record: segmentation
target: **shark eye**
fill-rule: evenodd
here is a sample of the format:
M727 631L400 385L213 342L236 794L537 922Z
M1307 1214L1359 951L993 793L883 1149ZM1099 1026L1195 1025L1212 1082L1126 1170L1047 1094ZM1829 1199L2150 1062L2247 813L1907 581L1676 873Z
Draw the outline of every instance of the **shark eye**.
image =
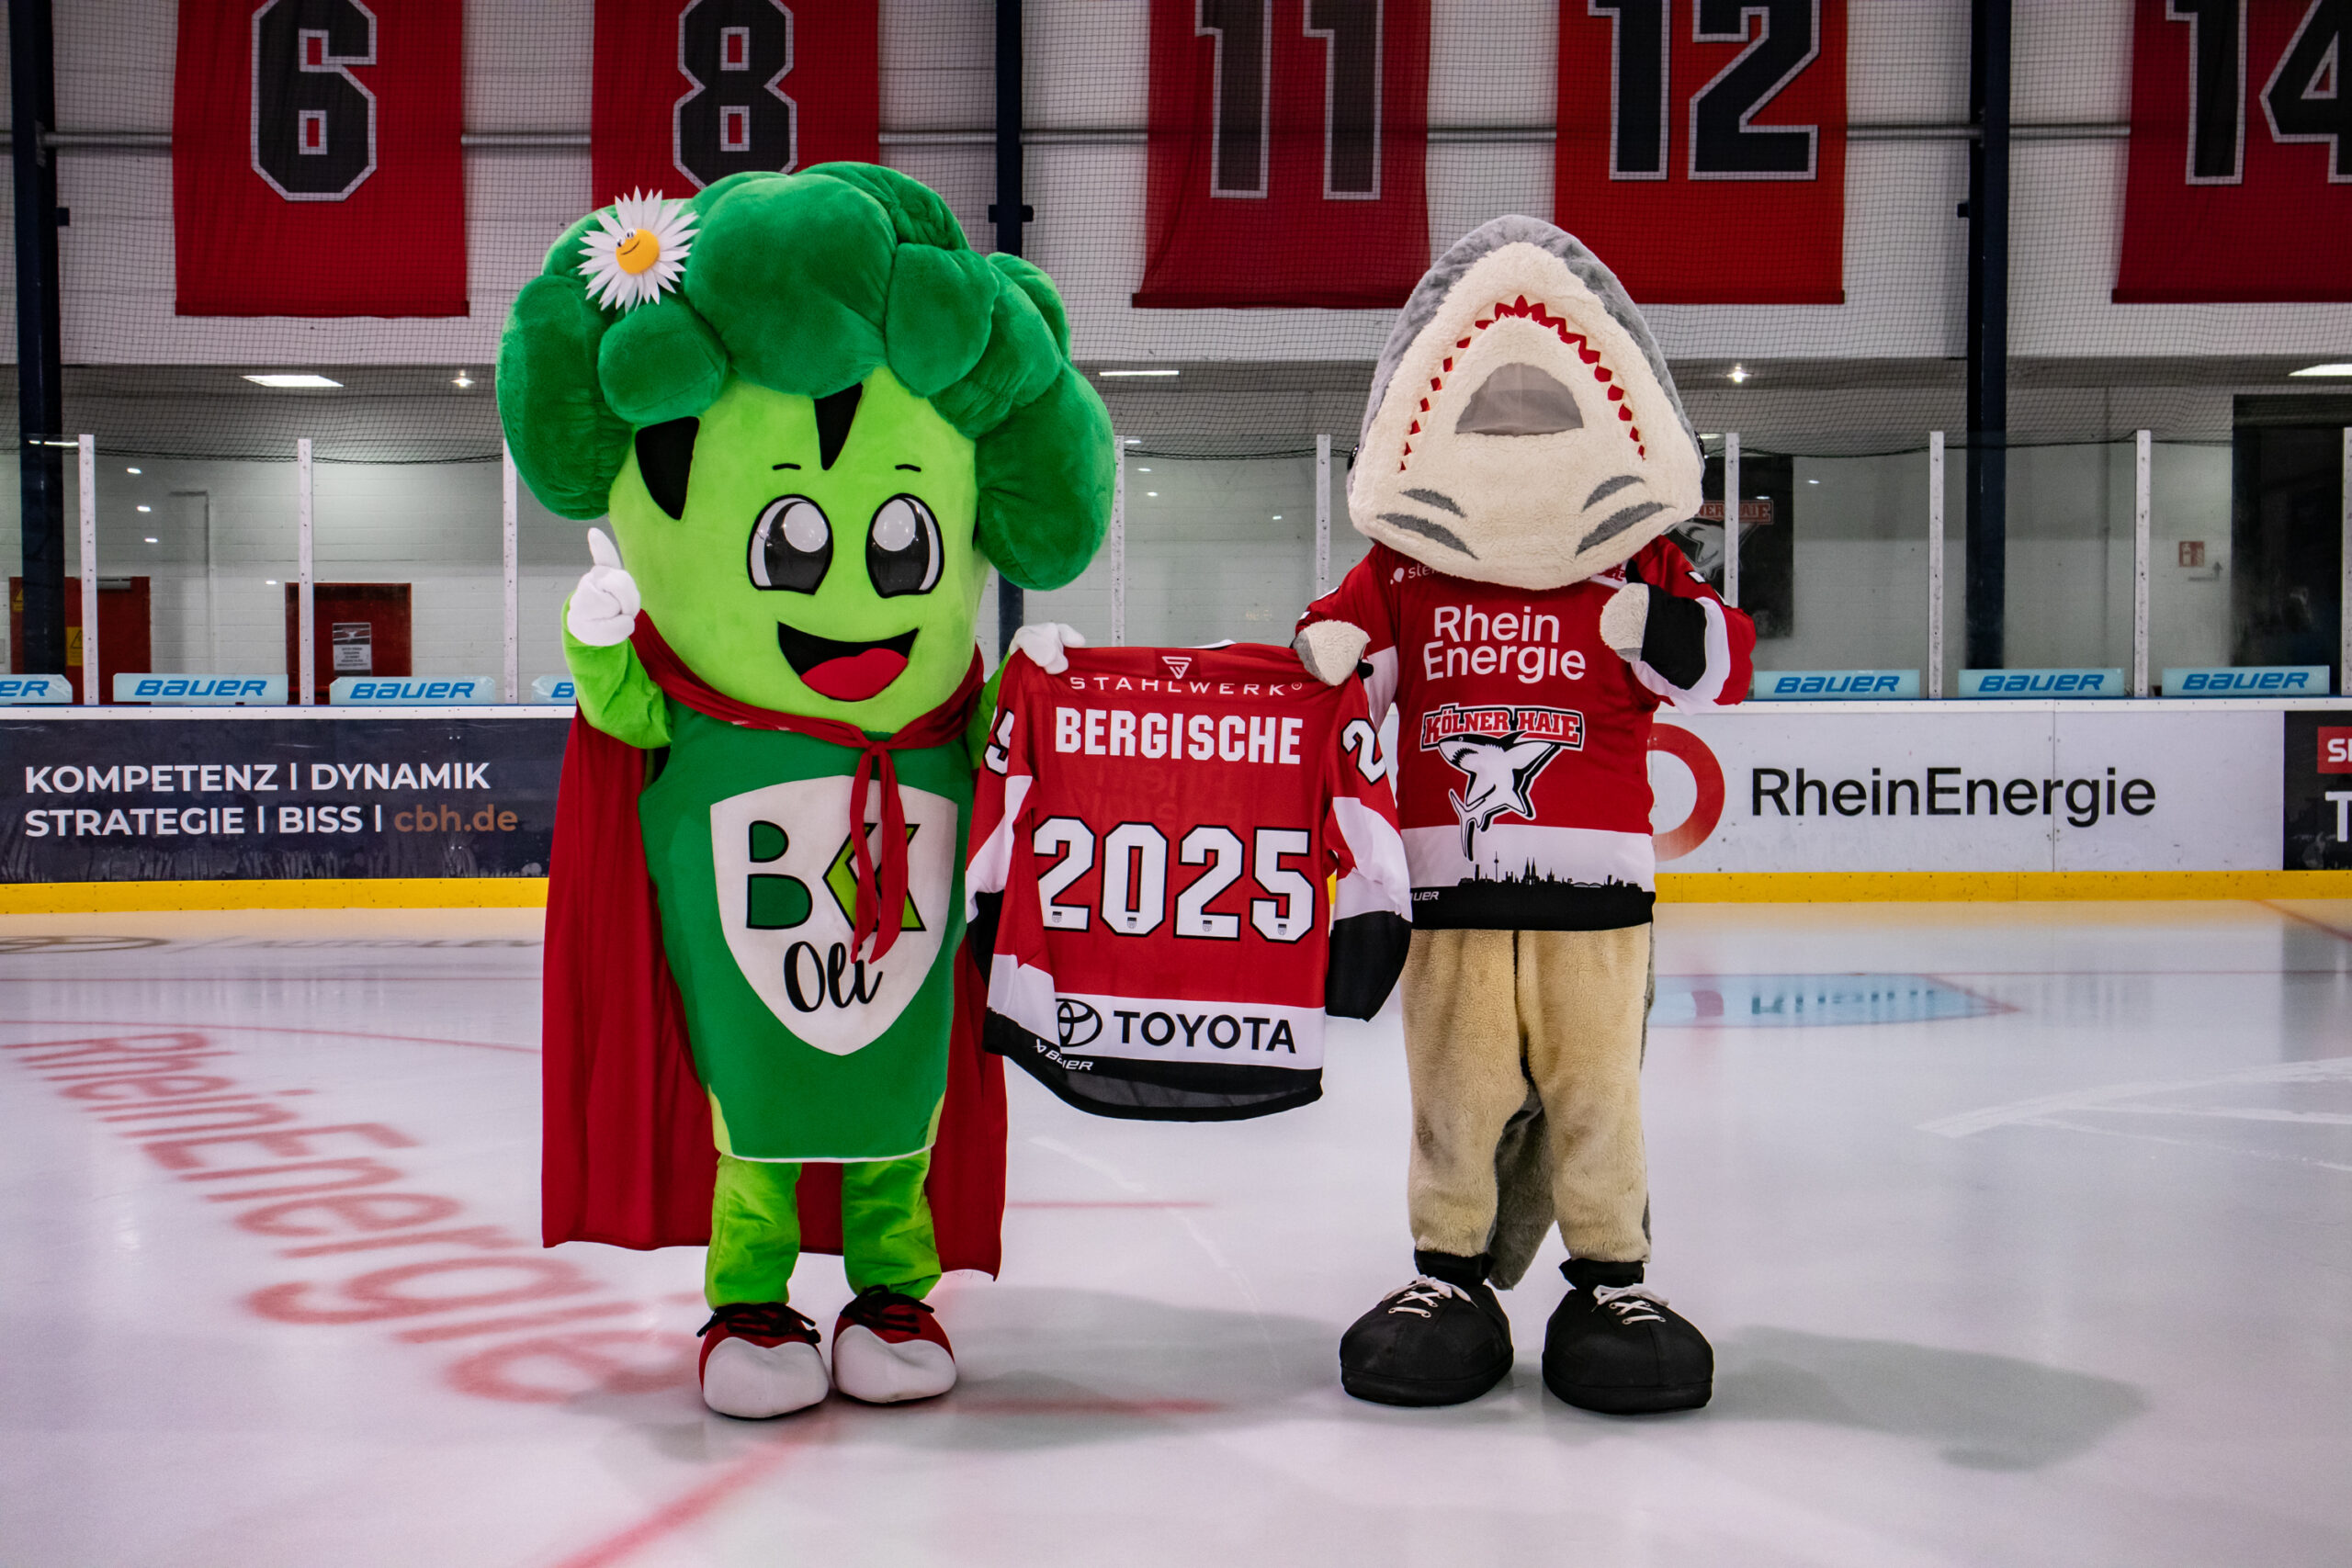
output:
M750 580L760 589L815 593L831 564L832 545L830 523L817 503L801 496L786 496L770 502L762 513L751 537L749 558Z
M1583 421L1571 389L1534 365L1513 362L1498 367L1476 389L1456 421L1455 433L1499 435L1532 435L1555 434L1582 428Z
M929 508L915 496L902 494L887 501L875 513L869 530L866 551L868 573L877 594L885 598L930 592L939 581L943 554L939 526Z

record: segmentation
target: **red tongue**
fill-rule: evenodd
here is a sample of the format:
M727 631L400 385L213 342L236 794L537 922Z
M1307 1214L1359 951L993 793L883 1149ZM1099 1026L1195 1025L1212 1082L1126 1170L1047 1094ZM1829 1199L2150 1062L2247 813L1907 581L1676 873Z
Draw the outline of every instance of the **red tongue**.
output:
M866 700L880 693L904 671L909 661L904 654L887 649L876 648L853 656L828 660L801 675L805 684L820 694L837 701L854 702Z

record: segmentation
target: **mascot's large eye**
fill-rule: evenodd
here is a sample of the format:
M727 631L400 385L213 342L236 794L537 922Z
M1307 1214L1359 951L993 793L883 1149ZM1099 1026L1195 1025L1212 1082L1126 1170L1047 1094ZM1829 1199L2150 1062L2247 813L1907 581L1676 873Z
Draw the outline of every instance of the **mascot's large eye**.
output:
M771 502L761 515L751 538L749 557L750 578L757 588L814 593L824 580L832 558L832 542L830 523L818 504L805 497L789 496Z
M934 516L921 500L903 493L886 502L876 513L869 530L866 550L868 574L878 595L885 597L927 592L936 586L942 570L943 558L940 531Z

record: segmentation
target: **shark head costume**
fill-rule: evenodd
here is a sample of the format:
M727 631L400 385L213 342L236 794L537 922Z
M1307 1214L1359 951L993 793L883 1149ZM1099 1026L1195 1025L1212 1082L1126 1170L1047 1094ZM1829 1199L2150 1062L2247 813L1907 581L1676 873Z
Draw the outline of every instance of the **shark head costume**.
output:
M610 523L565 611L565 651L580 698L561 786L549 905L545 1233L644 1247L708 1242L701 1383L710 1407L730 1416L774 1416L840 1391L883 1404L939 1393L955 1381L953 1352L922 1298L945 1267L995 1269L1003 1180L1002 1085L977 1046L978 980L962 951L964 864L982 684L973 622L989 567L1026 588L1056 588L1081 571L1106 531L1114 466L1108 414L1069 359L1069 328L1053 283L1018 257L977 254L937 195L892 169L846 164L726 177L682 203L636 197L575 223L517 299L501 350L498 399L517 469L551 512ZM830 1377L815 1325L787 1304L787 1284L802 1246L841 1251L857 1298L836 1328Z
M1323 680L1364 674L1375 711L1398 709L1396 773L1415 906L1403 1000L1415 1122L1408 1188L1417 1277L1351 1327L1340 1348L1343 1387L1363 1399L1409 1404L1453 1404L1483 1394L1511 1365L1510 1325L1493 1288L1515 1284L1555 1222L1568 1248L1570 1291L1547 1329L1544 1380L1570 1404L1611 1412L1690 1408L1710 1397L1713 1356L1702 1335L1642 1282L1650 1247L1638 1082L1647 1007L1653 865L1646 759L1653 711L1739 701L1754 631L1661 536L1699 510L1703 461L1661 352L1634 304L1609 269L1569 233L1529 217L1486 222L1447 251L1411 292L1379 357L1348 486L1351 522L1374 547L1340 586L1307 609L1294 646Z

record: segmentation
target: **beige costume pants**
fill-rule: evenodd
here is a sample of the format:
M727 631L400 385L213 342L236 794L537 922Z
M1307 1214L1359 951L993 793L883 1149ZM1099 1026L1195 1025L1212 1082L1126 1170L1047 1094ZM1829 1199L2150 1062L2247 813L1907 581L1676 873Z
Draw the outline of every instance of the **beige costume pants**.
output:
M1646 1171L1638 1085L1651 986L1651 926L1597 931L1416 930L1403 976L1405 1027L1414 1119L1408 1208L1417 1248L1465 1256L1493 1252L1497 1283L1515 1283L1555 1219L1571 1255L1605 1262L1647 1259Z

